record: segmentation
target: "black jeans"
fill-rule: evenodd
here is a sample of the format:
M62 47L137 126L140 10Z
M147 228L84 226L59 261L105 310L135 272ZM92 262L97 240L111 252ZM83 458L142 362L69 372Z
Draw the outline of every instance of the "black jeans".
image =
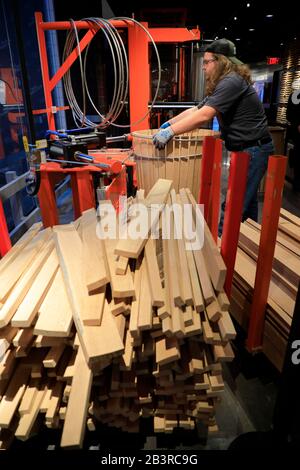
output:
M242 221L250 218L256 222L258 219L258 207L257 192L261 181L267 169L269 156L274 153L274 147L272 142L259 146L255 146L244 149L243 151L250 153L250 158L244 203ZM218 231L220 237L222 234L224 219L224 215L226 200L224 200L221 206L221 213Z

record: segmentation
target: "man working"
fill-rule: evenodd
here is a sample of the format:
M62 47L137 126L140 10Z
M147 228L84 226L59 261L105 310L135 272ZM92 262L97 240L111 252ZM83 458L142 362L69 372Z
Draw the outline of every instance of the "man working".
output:
M204 54L203 65L206 81L206 98L198 105L183 112L162 125L161 129L153 138L153 142L156 148L162 149L173 136L191 131L210 121L216 116L220 126L221 136L228 151L247 151L250 155L250 161L243 213L243 220L251 218L257 222L258 212L257 191L261 180L267 168L269 155L274 151L272 139L268 130L266 115L256 92L251 84L250 70L243 63L236 58L235 45L227 39L221 39L212 42L206 49ZM223 202L219 227L219 236L222 232L225 203Z

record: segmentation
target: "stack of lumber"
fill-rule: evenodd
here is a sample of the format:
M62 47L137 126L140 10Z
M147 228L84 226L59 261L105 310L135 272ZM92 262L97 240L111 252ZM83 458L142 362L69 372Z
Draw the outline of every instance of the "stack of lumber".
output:
M280 372L282 369L286 347L294 310L300 275L300 219L282 208L281 210L273 263L272 275L267 302L262 350ZM241 325L247 330L255 279L256 267L260 237L260 225L249 219L241 224L231 301L230 312Z
M97 229L102 222L92 208L71 224L41 230L39 225L34 225L0 262L0 447L6 448L15 437L22 440L28 439L42 423L50 428L62 428L61 447L82 447L85 430L95 430L98 422L130 432L138 432L140 417L153 417L155 432L171 432L176 425L192 430L197 419L203 420L210 432L216 432L215 408L220 399L224 386L222 378L222 362L231 360L234 355L229 341L235 337L235 331L228 312L229 304L223 288L226 271L223 261L209 231L205 225L203 249L185 250L185 240L175 238L173 230L170 239L164 240L147 237L135 239L97 238ZM141 190L137 199L149 209L151 203L161 205L151 223L162 221L161 213L172 200L182 203L192 202L192 225L196 220L195 202L189 190L182 190L176 195L169 180L158 180L145 200ZM129 215L129 227L135 220Z

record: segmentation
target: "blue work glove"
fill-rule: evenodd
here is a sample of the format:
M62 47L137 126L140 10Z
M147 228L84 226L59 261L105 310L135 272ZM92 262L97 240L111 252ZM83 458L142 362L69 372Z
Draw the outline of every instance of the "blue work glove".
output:
M170 126L171 125L169 121L167 121L163 123L160 127L160 129L164 129Z
M164 149L167 143L173 138L174 134L174 133L171 126L168 126L167 128L159 130L159 132L154 135L153 138L153 142L154 146L158 149Z

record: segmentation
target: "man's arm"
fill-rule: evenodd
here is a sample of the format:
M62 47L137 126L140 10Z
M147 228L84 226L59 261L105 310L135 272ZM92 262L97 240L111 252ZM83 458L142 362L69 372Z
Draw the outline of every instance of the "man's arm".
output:
M191 131L199 127L205 123L211 120L215 117L217 113L215 109L209 106L204 105L201 109L196 108L192 113L188 113L179 120L173 123L170 121L172 129L175 135L176 135Z
M180 121L188 116L192 115L192 114L199 109L197 108L199 107L195 106L191 108L189 108L185 110L168 121L170 124L171 125L172 125L177 122Z
M206 122L211 120L217 113L215 109L209 106L203 106L202 108L198 109L191 113L187 113L182 119L169 126L160 129L158 133L153 136L153 143L157 149L161 149L165 148L165 145L176 135L191 131L199 127Z

